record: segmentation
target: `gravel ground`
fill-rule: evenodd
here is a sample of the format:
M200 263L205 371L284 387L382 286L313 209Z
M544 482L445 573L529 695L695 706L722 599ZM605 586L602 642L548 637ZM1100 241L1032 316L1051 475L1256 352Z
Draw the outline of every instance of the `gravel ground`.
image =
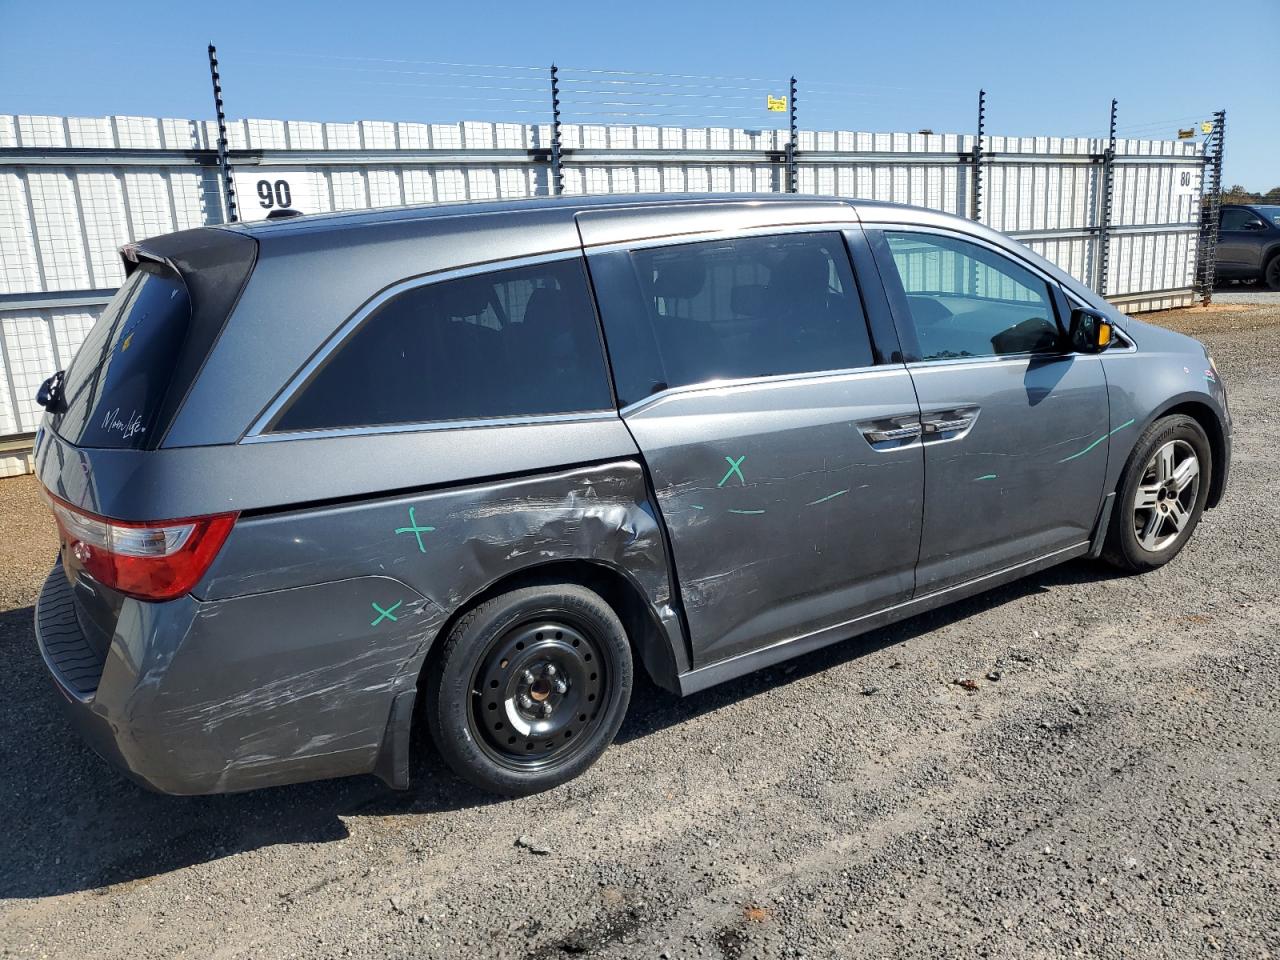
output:
M1270 291L1256 284L1252 286L1234 284L1225 285L1212 294L1212 302L1217 303L1235 305L1256 305L1280 307L1280 291Z
M0 955L43 957L672 957L1280 957L1280 732L1276 613L1280 606L1280 501L1274 495L1275 450L1280 446L1280 307L1169 313L1159 320L1205 337L1229 383L1237 428L1233 480L1224 506L1208 514L1191 546L1169 567L1142 577L1119 577L1087 561L1065 565L988 594L682 701L642 685L617 743L583 779L539 797L497 803L454 783L430 756L417 762L417 791L394 795L367 777L225 797L178 799L149 795L120 778L82 746L63 721L33 643L31 605L52 553L52 531L29 478L0 482L0 649L0 811ZM976 679L973 693L953 681Z

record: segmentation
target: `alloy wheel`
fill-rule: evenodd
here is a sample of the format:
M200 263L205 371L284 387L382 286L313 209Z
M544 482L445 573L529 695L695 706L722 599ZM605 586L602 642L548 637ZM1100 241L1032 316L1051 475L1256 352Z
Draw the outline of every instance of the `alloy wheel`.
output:
M1148 461L1133 501L1133 517L1134 531L1139 545L1148 552L1163 551L1173 544L1187 527L1195 507L1200 481L1200 461L1193 447L1184 440L1174 439L1160 446Z

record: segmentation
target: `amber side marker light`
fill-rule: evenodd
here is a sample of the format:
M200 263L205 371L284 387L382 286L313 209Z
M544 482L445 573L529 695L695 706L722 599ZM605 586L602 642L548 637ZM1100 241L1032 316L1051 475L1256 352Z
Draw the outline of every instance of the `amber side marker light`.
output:
M1105 347L1109 345L1112 340L1113 330L1111 323L1102 322L1099 326L1098 337L1098 343L1099 347Z
M44 495L52 510L64 547L92 578L106 587L143 600L154 601L169 600L189 592L206 572L234 526L239 513L146 522L119 521L80 510L45 490Z

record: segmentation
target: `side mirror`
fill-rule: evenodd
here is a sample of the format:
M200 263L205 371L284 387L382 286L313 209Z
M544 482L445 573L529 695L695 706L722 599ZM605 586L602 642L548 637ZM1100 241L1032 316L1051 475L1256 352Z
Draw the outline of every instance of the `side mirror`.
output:
M1266 224L1259 220L1252 220L1247 222L1243 225L1243 229L1247 231L1261 231L1266 229Z
M1068 339L1071 349L1077 352L1093 354L1102 352L1111 344L1113 337L1113 326L1106 316L1096 311L1084 308L1079 308L1072 311L1068 333Z

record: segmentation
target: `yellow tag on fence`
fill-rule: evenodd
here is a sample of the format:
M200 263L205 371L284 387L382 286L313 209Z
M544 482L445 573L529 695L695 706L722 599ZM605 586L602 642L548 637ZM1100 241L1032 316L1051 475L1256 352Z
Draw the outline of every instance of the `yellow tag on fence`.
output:
M773 112L785 112L788 106L787 97L775 97L771 95L767 95L767 110Z

